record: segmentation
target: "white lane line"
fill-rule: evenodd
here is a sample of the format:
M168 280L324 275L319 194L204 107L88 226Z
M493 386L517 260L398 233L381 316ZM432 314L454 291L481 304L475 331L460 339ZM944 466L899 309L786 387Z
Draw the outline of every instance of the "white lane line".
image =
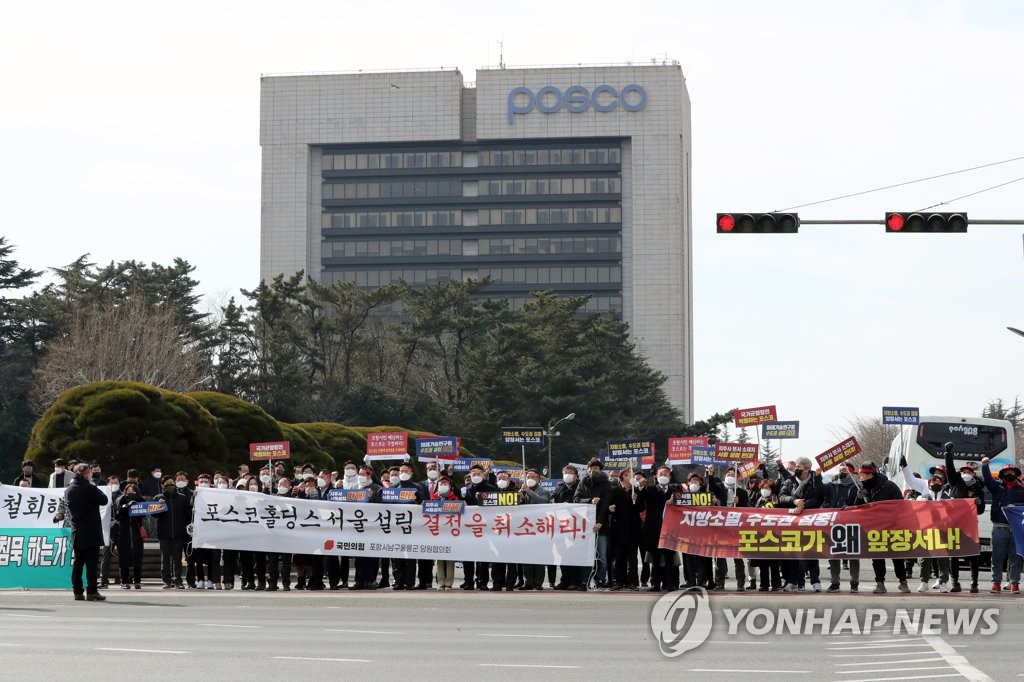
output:
M93 650L102 651L120 652L139 653L149 653L172 654L189 654L189 651L163 650L138 649L124 648L96 648Z
M858 666L860 667L873 665L886 666L891 666L893 662L887 661L880 661L875 663L865 662L837 663L836 666ZM922 658L905 660L907 659L900 659L899 663L902 664L907 663L930 662L937 662L945 660L940 657L938 658Z
M77 618L76 621L101 622L139 623L150 623L150 620L142 620L119 618Z
M751 669L719 669L690 669L690 672L717 673L749 673ZM777 670L773 669L769 672L773 674L808 674L813 671L807 670Z
M27 618L31 618L44 619L49 618L52 616L44 615L28 614L12 613L0 612L0 616L13 617Z
M477 666L484 667L507 668L519 668L542 669L578 669L582 666L554 665L528 664L503 664L481 663Z
M896 653L874 653L852 654L830 654L831 657L839 658L852 657L869 657L873 658L882 657L898 656L917 655L928 655L930 652L916 652L912 653L904 652L898 652Z
M525 634L513 634L491 633L478 633L479 636L488 637L498 637L521 638L569 638L569 635L547 635Z
M401 635L404 633L393 631L375 631L367 630L345 629L328 629L324 631L327 632L360 634L383 635Z
M920 667L903 667L901 664L899 671L900 672L922 671L927 670L944 670L953 669L953 666L947 665L942 666ZM849 671L839 671L835 674L862 674L872 672L884 672L887 670L877 670L873 671L867 670L854 670Z
M951 673L948 675L912 675L908 677L864 677L858 680L844 680L841 682L888 682L891 680L933 680L939 677L965 677L958 673ZM992 679L990 678L982 678L985 679Z
M260 628L263 626L255 625L225 624L198 623L197 626L214 627L233 628L256 629Z
M286 660L313 661L336 662L373 662L372 659L361 659L339 658L306 657L283 656L275 656L271 659Z
M925 639L941 657L963 676L975 682L992 682L992 678L988 676L976 668L963 656L955 652L951 646L939 636L926 636Z
M0 643L0 646L5 646L18 647L23 646L22 644L14 643Z
M828 647L828 650L867 650L893 648L926 647L930 645L926 642L914 644L886 644L876 645L866 644L862 646L852 646Z
M897 643L916 642L914 641L923 642L925 637L902 637L900 638L874 640L863 640L868 645L888 643Z

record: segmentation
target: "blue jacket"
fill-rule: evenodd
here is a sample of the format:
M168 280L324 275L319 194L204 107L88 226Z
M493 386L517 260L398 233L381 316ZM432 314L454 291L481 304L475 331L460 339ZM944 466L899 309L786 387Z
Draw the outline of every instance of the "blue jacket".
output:
M991 508L991 522L1004 525L1008 523L1003 510L1003 506L1018 505L1024 505L1024 487L1019 480L1008 487L1000 481L992 478L989 466L986 462L982 467L982 477L985 485L991 493L993 497Z

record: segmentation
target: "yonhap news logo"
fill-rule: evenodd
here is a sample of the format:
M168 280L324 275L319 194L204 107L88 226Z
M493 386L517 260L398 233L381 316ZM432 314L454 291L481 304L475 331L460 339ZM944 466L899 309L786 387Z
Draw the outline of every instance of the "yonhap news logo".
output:
M805 635L812 636L867 635L871 634L990 636L998 633L1000 609L996 608L851 608L759 608L721 609L726 626L719 634L731 637L744 633L752 637ZM715 615L711 608L709 596L704 589L696 587L663 595L653 606L650 615L650 625L662 655L672 658L695 649L710 638Z

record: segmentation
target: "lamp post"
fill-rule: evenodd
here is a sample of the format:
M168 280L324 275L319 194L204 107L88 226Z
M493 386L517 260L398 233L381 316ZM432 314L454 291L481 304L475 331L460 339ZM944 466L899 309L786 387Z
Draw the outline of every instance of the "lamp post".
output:
M1024 331L1021 330L1013 327L1007 326L1006 328L1010 331L1020 336L1024 337Z
M550 477L553 475L552 470L552 437L559 435L555 430L558 425L564 422L574 420L576 413L571 413L560 419L550 421L547 428L543 433L547 439L548 459L548 471L547 475Z

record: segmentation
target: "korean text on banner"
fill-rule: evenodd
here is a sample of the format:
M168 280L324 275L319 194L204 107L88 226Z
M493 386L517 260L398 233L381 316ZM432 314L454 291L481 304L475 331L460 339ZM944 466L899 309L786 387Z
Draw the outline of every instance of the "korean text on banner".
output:
M777 421L777 415L776 406L771 405L761 407L738 409L734 410L734 423L737 428L741 428L751 426L755 426L766 422Z
M249 443L250 461L274 461L290 459L290 441L283 441L279 442L271 442Z
M720 461L739 462L758 461L759 444L755 443L715 443L715 458Z
M66 488L24 488L16 486L0 485L0 528L34 528L53 529L63 527L62 523L53 520L61 506ZM100 511L105 544L110 544L110 527L112 515L111 491L109 485L101 485L96 487L107 496L108 502Z
M827 471L833 467L843 463L860 453L861 449L854 436L847 439L815 457L822 471Z
M897 424L901 425L908 424L912 425L920 423L920 409L917 407L891 407L883 406L882 411L882 424Z
M540 427L501 427L501 436L503 444L508 445L544 445L544 429Z
M761 424L761 438L768 440L793 439L799 438L799 421L770 421Z
M643 466L646 459L650 459L653 463L653 441L646 439L623 439L608 442L606 451L601 458L604 466L608 468L618 469L637 468Z
M67 528L24 528L20 529L0 528L0 588L70 589L71 547L71 531Z
M367 450L366 454L369 456L384 455L408 455L408 432L375 432L367 433Z
M458 455L458 438L450 436L438 436L434 437L422 437L416 439L416 455L418 460L434 460L438 459L449 460L454 460Z
M679 465L686 465L690 464L691 449L694 447L703 447L708 445L708 436L697 436L695 437L670 437L668 440L668 451L666 465L670 466Z
M594 522L595 506L584 504L533 504L517 506L471 507L463 515L425 515L419 505L349 504L275 497L251 492L203 488L197 491L194 508L193 547L320 555L487 561L549 565L592 565L595 547Z
M691 508L666 505L659 547L703 556L721 558L782 559L874 559L971 556L980 552L977 516L973 499L924 502L901 500L878 502L837 510L806 510L801 514L791 514L789 509Z

